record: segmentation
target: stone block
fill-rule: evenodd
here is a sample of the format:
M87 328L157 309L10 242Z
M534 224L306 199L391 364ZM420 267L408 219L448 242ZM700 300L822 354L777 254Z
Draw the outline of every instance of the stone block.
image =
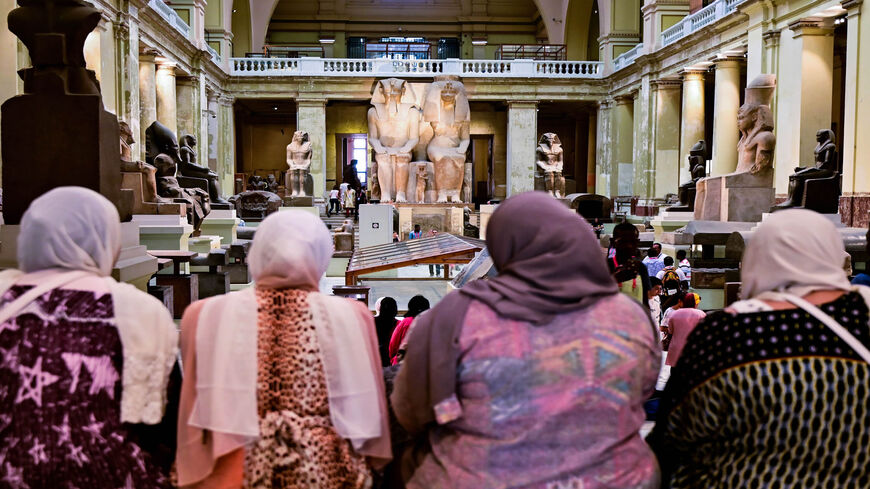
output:
M155 276L156 284L160 286L168 286L172 287L173 293L173 307L172 311L174 319L180 319L184 311L188 305L199 298L199 277L197 274L185 275L174 275L176 274L163 275L159 274Z
M231 289L231 282L230 273L225 271L218 272L200 272L193 274L198 277L198 294L199 299L203 299L228 293Z
M213 209L203 221L200 227L201 234L206 235L216 235L221 237L223 244L233 243L237 238L237 231L240 220L237 216L235 209L224 210L222 209Z

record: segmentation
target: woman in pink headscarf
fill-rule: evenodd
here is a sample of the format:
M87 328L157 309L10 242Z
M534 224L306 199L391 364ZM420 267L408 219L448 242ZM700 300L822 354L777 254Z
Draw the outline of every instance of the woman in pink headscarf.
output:
M601 256L601 249L588 222L545 193L531 192L507 199L494 213L487 228L487 245L499 276L474 282L446 296L436 307L418 316L410 332L405 360L396 380L391 400L397 419L425 449L406 454L404 474L409 488L451 488L460 489L565 487L657 489L659 478L654 456L638 434L645 417L642 405L653 391L660 363L660 351L649 313L639 303L620 293Z
M363 488L372 485L371 467L380 467L391 459L386 403L373 321L367 309L359 303L318 293L318 284L329 263L333 250L330 234L319 218L299 210L272 214L258 228L250 253L250 266L256 287L194 303L183 317L181 344L185 373L180 409L177 465L179 486L210 488L273 487Z

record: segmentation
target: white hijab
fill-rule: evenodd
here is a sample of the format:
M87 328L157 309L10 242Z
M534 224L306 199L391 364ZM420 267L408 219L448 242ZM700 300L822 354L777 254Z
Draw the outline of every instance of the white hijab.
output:
M784 292L801 297L815 290L850 290L850 284L843 268L843 263L847 256L842 239L832 222L815 212L802 209L791 209L774 213L761 224L748 243L742 262L742 300L757 298L766 292Z
M303 289L312 291L308 297L319 343L327 383L331 419L338 434L349 440L358 452L376 458L389 460L391 456L386 400L373 323L367 310L352 301L323 295L317 292L319 281L329 265L333 249L331 235L321 220L308 212L292 210L273 214L263 221L257 229L249 256L249 265L257 287ZM257 409L257 345L258 318L255 288L245 290L210 299L204 305L198 320L196 342L197 373L196 400L188 423L192 426L228 435L228 442L215 449L215 458L259 439L259 419ZM179 466L180 484L197 479Z
M96 191L80 187L58 187L33 201L22 218L17 251L20 269L26 273L52 268L87 271L102 276L109 276L120 251L120 225L118 213L114 205Z
M122 422L154 424L161 422L167 398L167 386L169 375L177 357L177 330L168 311L160 301L128 284L117 282L109 276L120 251L120 222L116 209L106 198L94 191L79 187L59 187L48 192L32 202L23 216L18 241L18 260L22 270L8 270L0 273L0 295L19 282L26 283L38 279L34 287L18 298L0 308L0 324L15 316L30 303L49 291L95 276L101 277L112 296L115 322L122 345L123 355L121 418Z

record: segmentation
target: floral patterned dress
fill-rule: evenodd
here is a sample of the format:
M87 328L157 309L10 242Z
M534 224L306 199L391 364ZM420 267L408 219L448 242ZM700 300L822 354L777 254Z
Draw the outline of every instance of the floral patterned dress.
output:
M170 484L150 456L131 440L131 434L120 420L122 346L115 323L111 294L84 290L54 289L25 307L19 314L0 325L0 488L169 488ZM0 307L26 292L31 286L13 286L0 300Z

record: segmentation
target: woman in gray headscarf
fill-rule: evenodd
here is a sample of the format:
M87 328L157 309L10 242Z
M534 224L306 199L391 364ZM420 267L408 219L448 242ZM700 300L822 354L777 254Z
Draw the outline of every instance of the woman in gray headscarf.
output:
M587 221L544 192L532 192L509 198L494 212L487 229L487 245L499 275L493 279L476 281L444 298L436 307L418 317L409 335L406 359L397 378L391 401L399 422L427 448L407 455L404 475L410 488L446 487L476 489L510 487L657 488L658 474L654 456L638 434L644 419L643 402L653 391L660 363L660 351L649 314L640 304L619 292L606 267L598 241Z
M870 362L867 300L870 292L866 287L851 288L842 266L846 255L842 239L832 223L814 211L786 210L772 214L751 238L742 261L742 299L724 311L710 314L692 331L666 387L655 428L648 439L659 457L665 487L683 488L782 487L844 488L870 487L870 452L864 448L870 436Z
M170 315L161 302L129 285L116 282L109 276L120 251L120 221L115 207L99 193L79 187L61 187L50 191L32 202L22 219L17 244L19 269L0 272L0 455L0 480L13 487L150 487L170 487L167 470L145 448L140 425L155 425L163 420L169 375L177 355L177 333ZM173 445L171 435L165 444Z

